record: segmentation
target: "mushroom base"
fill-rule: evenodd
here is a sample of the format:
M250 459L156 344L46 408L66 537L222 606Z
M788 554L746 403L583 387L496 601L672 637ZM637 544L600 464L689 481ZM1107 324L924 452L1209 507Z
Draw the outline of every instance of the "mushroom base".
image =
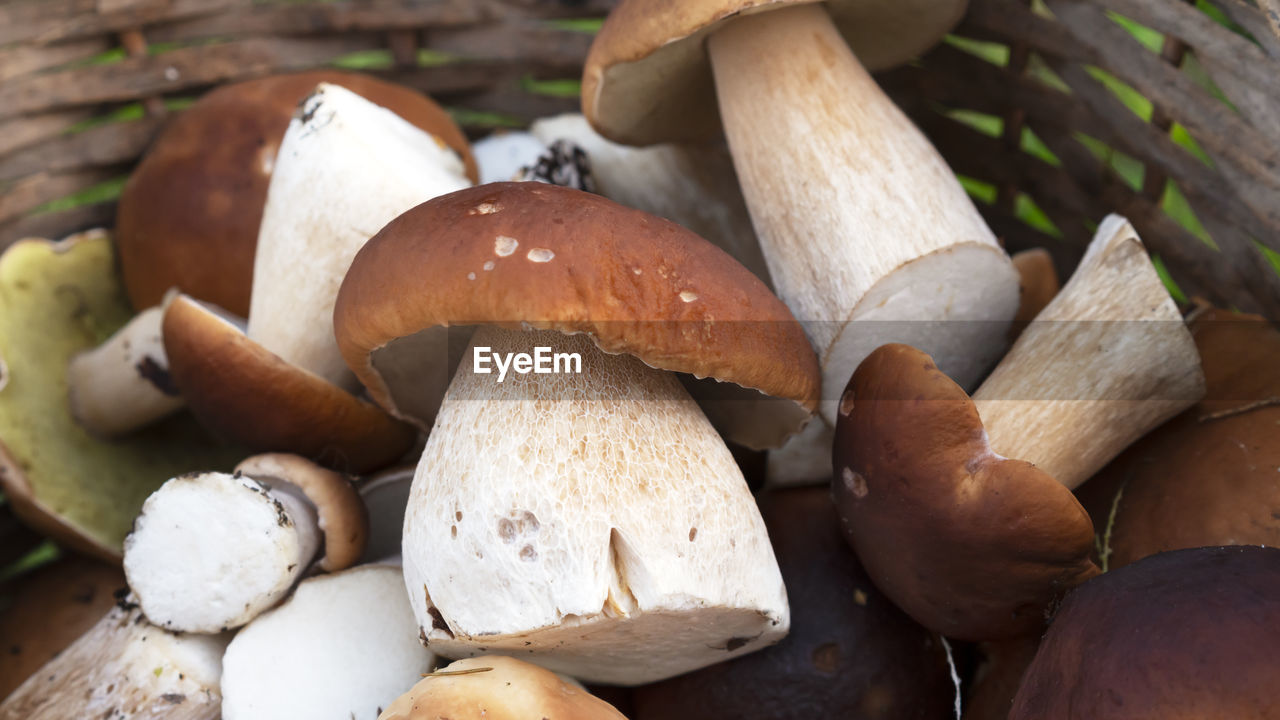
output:
M425 640L433 651L454 657L494 652L512 654L588 681L638 685L682 673L774 643L787 632L789 617L782 580L759 511L728 449L674 375L649 368L633 357L605 355L588 338L551 332L521 333L486 327L477 331L472 346L489 347L495 355L528 351L536 345L581 356L581 373L506 375L475 373L470 350L450 387L416 473L406 517L403 549L406 585Z

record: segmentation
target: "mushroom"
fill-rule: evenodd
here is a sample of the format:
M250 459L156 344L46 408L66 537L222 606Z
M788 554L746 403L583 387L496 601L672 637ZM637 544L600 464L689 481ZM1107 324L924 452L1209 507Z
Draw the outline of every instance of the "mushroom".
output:
M435 720L440 717L455 720L524 720L529 717L562 720L626 720L624 716L606 702L590 694L576 684L541 667L503 656L487 656L454 662L446 669L428 675L395 701L380 715L378 720Z
M22 577L4 591L4 609L0 616L0 698L6 697L38 669L60 653L95 624L116 603L112 592L126 584L119 569L94 560L69 555Z
M147 308L102 346L77 356L71 365L69 379L73 416L93 434L117 438L175 412L185 404L170 380L160 332L160 298L173 287L242 316L248 312L254 252L276 153L297 104L320 82L335 83L387 107L418 127L438 133L455 147L465 149L465 139L440 108L419 93L363 75L331 70L274 76L223 86L209 93L168 123L131 175L118 203L117 242L126 289L135 308ZM475 165L468 159L468 170L474 178Z
M1114 487L1104 506L1103 556L1111 569L1121 567L1147 556L1171 550L1204 546L1257 544L1280 546L1280 332L1262 317L1212 310L1198 314L1189 326L1204 365L1206 392L1204 400L1153 432L1117 458L1081 489L1097 485Z
M480 172L478 184L517 180L525 168L532 166L547 149L547 145L528 132L521 131L499 130L473 144L472 151Z
M350 472L367 472L391 463L407 450L415 434L352 393L359 387L333 344L332 307L342 277L359 247L396 214L424 200L468 185L459 154L441 141L457 129L450 123L434 136L339 86L323 84L304 102L284 138L270 186L257 249L253 295L247 329L243 332L208 308L181 295L166 308L163 330L173 376L199 420L218 433L256 449L295 452Z
M68 409L66 370L70 357L103 341L131 315L115 273L112 243L105 231L90 231L56 242L29 238L11 245L0 258L0 488L20 520L69 548L118 564L120 545L145 498L169 477L193 466L217 466L234 462L244 451L215 442L187 416L179 415L118 442L107 443L90 435L73 420Z
M966 388L998 358L1018 303L1018 276L1010 261L941 156L877 86L867 71L901 64L939 40L963 15L964 0L833 0L824 4L778 0L697 0L676 4L659 0L624 0L613 10L592 45L583 75L583 112L600 133L618 142L639 145L711 135L722 123L736 170L775 288L805 326L822 362L824 387L840 388L861 360L875 348L889 342L909 343L936 357L941 368ZM822 415L834 426L837 403L823 401Z
M122 595L118 603L94 626L25 682L0 703L0 720L66 720L70 718L126 718L130 720L219 720L221 658L229 637L225 635L176 634L150 625L127 596Z
M416 627L398 566L373 564L304 580L285 604L258 617L234 636L224 655L222 720L273 718L279 720L313 720L321 717L360 720L373 720L436 662L432 654L418 643Z
M1071 594L1058 611L1018 690L1009 720L1130 720L1134 718L1262 719L1280 716L1280 656L1280 549L1246 546L1189 549L1159 554L1091 580Z
M907 617L874 587L845 543L830 495L825 488L808 487L768 491L761 496L761 511L789 593L793 621L790 633L780 643L762 651L634 690L637 720L728 719L786 720L790 718L843 717L945 718L953 711L956 692L942 640Z
M1194 343L1133 229L1124 219L1112 215L1101 224L1081 263L1061 293L1040 314L971 399L921 351L900 344L880 347L860 365L841 397L834 453L834 493L848 538L877 586L920 623L947 636L970 640L997 639L1022 634L1043 620L1043 613L1054 599L1099 572L1091 559L1094 527L1071 491L1133 441L1202 397L1205 385Z
M383 471L361 482L357 490L370 518L369 537L362 559L362 563L400 556L405 512L408 503L415 467L403 466Z
M1019 332L1039 314L1052 300L1061 289L1052 257L1045 248L1034 248L1013 254L1011 259L1020 276L1020 301L1019 308L1014 320L1014 329Z
M369 528L364 506L347 477L290 454L263 454L243 460L232 475L217 472L195 473L172 478L146 500L124 545L124 570L141 608L152 623L174 631L214 633L241 626L280 601L324 549L317 563L322 571L336 571L351 566L363 552Z
M441 396L431 385L445 375L440 344L449 325L480 325L443 400L417 470L406 516L403 555L411 603L430 648L443 655L513 654L584 680L628 685L652 681L758 649L780 639L789 624L784 591L759 513L727 446L669 370L716 378L749 398L729 404L743 413L762 402L772 426L744 428L761 436L804 421L817 402L817 364L798 324L761 282L716 247L672 223L580 191L539 183L508 183L477 187L437 198L398 217L361 250L342 285L335 312L335 331L344 356L376 400L398 416L428 417ZM566 360L558 372L485 373L484 358L533 352Z

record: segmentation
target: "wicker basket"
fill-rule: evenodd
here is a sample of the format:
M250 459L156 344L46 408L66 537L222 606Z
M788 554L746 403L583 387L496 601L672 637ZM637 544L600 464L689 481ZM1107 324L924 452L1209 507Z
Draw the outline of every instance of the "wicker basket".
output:
M1050 249L1064 275L1075 265L1098 220L1113 210L1129 217L1183 294L1280 319L1280 274L1261 248L1280 249L1280 0L1199 0L974 0L957 36L910 65L881 75L880 80L984 201L979 208L1011 251L1040 246ZM115 192L166 117L214 84L280 71L342 63L421 89L459 112L459 120L473 133L577 108L574 85L591 40L591 23L564 21L603 17L615 0L371 0L344 2L224 0L3 0L0 4L0 248L23 236L59 237L83 228L112 223ZM1 562L37 541L0 509ZM1157 43L1145 46L1117 14L1144 25Z

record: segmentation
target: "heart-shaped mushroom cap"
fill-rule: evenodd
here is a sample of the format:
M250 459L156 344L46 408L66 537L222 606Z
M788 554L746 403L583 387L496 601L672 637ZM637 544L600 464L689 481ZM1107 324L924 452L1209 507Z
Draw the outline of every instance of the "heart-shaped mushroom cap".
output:
M1056 598L1099 572L1092 561L1093 527L1088 515L1068 489L1030 463L994 454L973 401L923 353L906 345L886 345L876 350L859 366L841 398L834 450L834 494L847 536L876 585L920 623L944 635L965 639L990 639L1012 636L1033 627Z

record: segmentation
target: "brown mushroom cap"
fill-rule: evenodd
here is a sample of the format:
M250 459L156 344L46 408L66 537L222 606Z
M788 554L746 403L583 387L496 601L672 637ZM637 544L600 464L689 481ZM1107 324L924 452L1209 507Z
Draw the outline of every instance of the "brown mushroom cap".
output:
M334 471L321 467L301 456L285 453L265 453L246 458L235 467L236 472L266 483L274 488L283 483L296 487L316 508L318 524L324 539L324 554L318 562L319 567L326 572L337 571L353 566L364 552L369 536L369 519L364 503L349 477Z
M427 676L394 702L379 716L379 720L436 720L443 717L452 720L524 720L541 718L559 720L625 720L624 716L607 703L548 670L519 660L501 656L484 656L452 662L446 669Z
M403 455L417 436L412 428L391 418L378 407L315 375L288 363L248 338L241 329L190 297L177 295L168 303L162 328L173 381L187 399L193 415L211 431L258 451L290 451L345 472L360 473L384 467Z
M1157 555L1094 579L1070 594L1057 614L1019 688L1009 720L1131 720L1138 717L1166 720L1238 720L1280 718L1280 549L1248 546L1183 550Z
M200 299L217 304L240 316L247 316L258 232L277 150L298 103L322 81L341 85L390 110L443 141L460 154L473 181L478 173L464 135L443 109L416 91L363 75L328 70L268 77L219 87L173 119L153 144L127 183L119 201L116 233L121 265L131 304L140 309L158 304L167 290L175 286Z
M21 578L13 587L13 594L0 613L0 698L6 697L27 678L96 624L115 602L113 592L125 586L125 579L119 568L96 561L72 556L62 559Z
M1061 288L1052 256L1043 248L1034 248L1013 254L1011 259L1020 276L1020 302L1017 314L1014 319L1015 327L1018 332L1036 317L1053 299Z
M461 190L421 204L391 222L361 249L344 280L335 307L334 330L345 361L379 404L399 416L408 416L379 365L377 351L392 342L438 326L487 324L587 334L606 353L633 355L652 367L714 379L757 391L738 397L778 398L775 413L791 413L800 425L817 405L820 382L817 360L798 322L760 280L717 247L676 224L581 191L538 183L498 183Z
M1261 317L1212 310L1199 315L1191 324L1191 331L1202 360L1207 390L1205 399L1144 438L1101 471L1082 490L1107 487L1100 510L1110 531L1105 534L1111 568L1117 568L1158 552L1204 546L1257 544L1280 546L1280 332Z
M703 41L723 23L732 22L733 15L763 12L816 0L624 0L614 8L594 41L584 68L582 95L583 113L601 134L623 144L645 145L663 141L695 140L719 133L720 125L711 70ZM874 71L903 63L940 40L962 17L967 0L831 0L825 4L836 25L863 65Z
M1092 561L1093 525L1078 501L1063 485L1028 462L1002 457L991 451L978 411L964 391L936 367L928 355L906 345L884 345L867 357L852 377L841 400L835 440L833 492L849 540L875 584L918 622L943 635L969 640L1008 638L1033 628L1056 598L1099 572Z
M761 497L761 510L787 588L792 614L791 632L781 642L764 650L634 690L637 720L730 719L738 720L831 717L941 718L949 716L956 696L941 640L911 620L874 587L845 542L827 488L810 488L776 490Z

